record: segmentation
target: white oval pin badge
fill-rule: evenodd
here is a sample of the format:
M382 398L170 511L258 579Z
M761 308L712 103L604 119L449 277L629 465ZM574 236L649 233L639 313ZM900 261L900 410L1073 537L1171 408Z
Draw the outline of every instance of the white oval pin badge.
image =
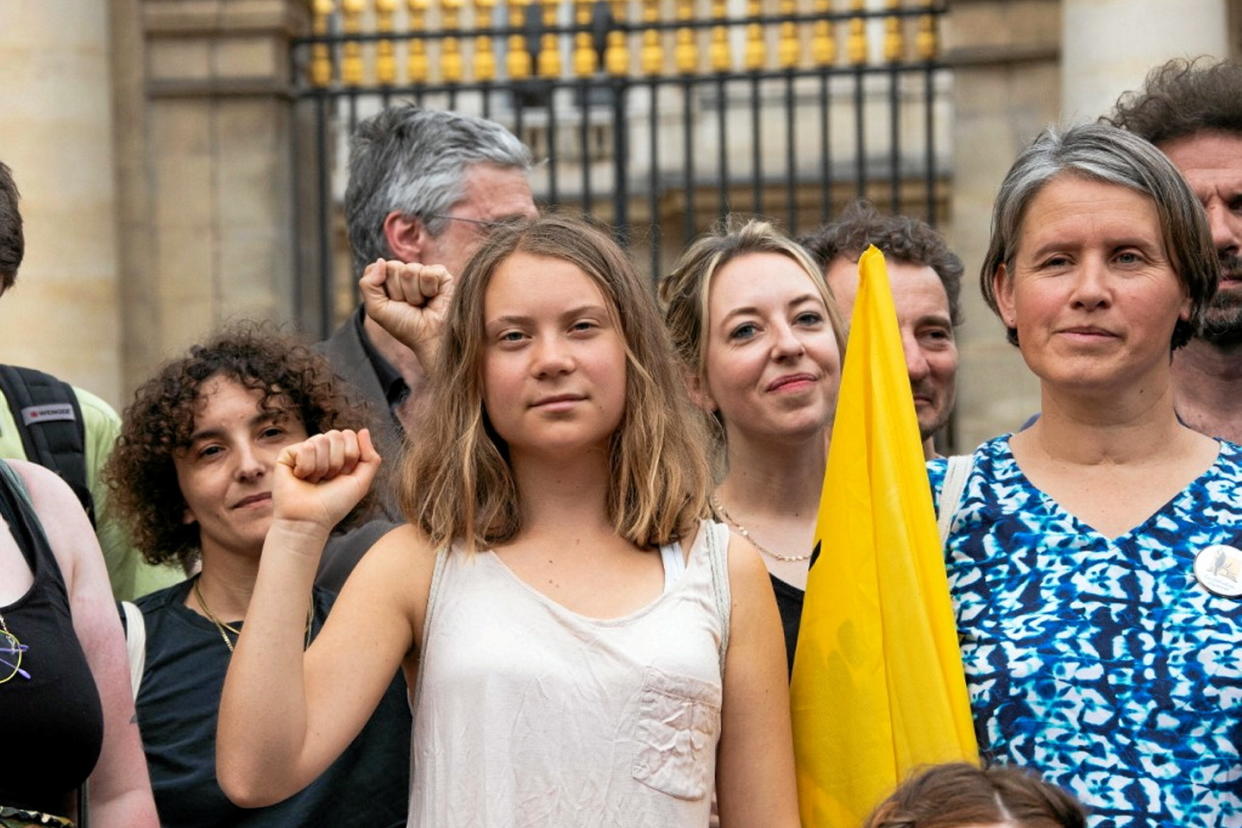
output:
M1218 596L1237 599L1242 596L1242 550L1228 545L1217 544L1206 547L1199 551L1194 562L1194 574L1199 583L1210 592Z

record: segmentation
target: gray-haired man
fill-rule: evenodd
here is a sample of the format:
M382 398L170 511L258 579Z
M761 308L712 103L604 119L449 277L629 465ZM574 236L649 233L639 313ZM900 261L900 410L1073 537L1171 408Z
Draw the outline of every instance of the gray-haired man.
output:
M531 162L530 151L508 131L494 122L446 111L428 110L407 104L390 107L360 123L352 136L345 207L355 278L377 259L442 266L456 277L493 224L509 219L537 215L528 179ZM350 382L358 394L379 414L372 429L381 454L391 460L397 456L403 431L416 432L416 401L426 374L417 357L358 308L322 346L337 373ZM384 504L390 517L397 519L392 503Z
M500 221L537 215L528 178L531 162L530 151L500 124L474 117L404 104L391 107L359 123L351 139L348 184L345 197L346 222L356 279L376 259L441 266L457 277L492 226ZM427 374L418 356L381 327L360 307L320 347L336 371L353 386L355 399L369 404L374 413L371 429L377 449L393 470L405 432L417 439L418 400ZM401 517L390 486L382 486L379 502L384 516L330 541L320 566L318 583L339 590L360 556Z

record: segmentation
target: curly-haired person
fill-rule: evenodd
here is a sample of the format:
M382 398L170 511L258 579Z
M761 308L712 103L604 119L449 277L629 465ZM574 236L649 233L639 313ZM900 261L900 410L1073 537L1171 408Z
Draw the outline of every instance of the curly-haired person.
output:
M271 520L272 469L281 450L313 434L361 426L364 415L347 401L325 360L305 347L256 325L228 329L168 364L139 388L124 416L122 435L105 471L117 511L126 518L136 543L150 563L176 561L188 568L201 562L201 572L184 582L138 600L145 633L145 669L137 687L137 714L162 826L391 824L405 814L410 719L403 680L396 676L370 721L340 758L302 792L270 807L243 810L229 801L216 782L215 735L221 687L254 588L261 553ZM307 645L318 634L336 595L316 587L309 615L296 633Z
M1178 168L1205 209L1221 268L1218 290L1209 306L1201 333L1173 355L1173 377L1178 417L1198 431L1237 443L1242 442L1242 63L1202 58L1194 61L1174 59L1150 71L1143 89L1122 95L1112 116L1102 119L1136 134L1156 145Z
M869 245L875 245L885 255L925 457L937 457L934 436L947 425L955 405L958 358L955 333L962 320L959 300L963 265L959 257L950 250L944 237L927 223L913 217L883 214L865 200L850 204L835 220L799 240L817 262L848 325L858 287L858 258Z

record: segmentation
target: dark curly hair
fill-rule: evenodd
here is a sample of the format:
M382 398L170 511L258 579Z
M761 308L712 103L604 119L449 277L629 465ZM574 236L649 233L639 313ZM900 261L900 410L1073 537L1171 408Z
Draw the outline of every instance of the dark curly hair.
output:
M1025 828L1086 828L1085 810L1071 795L1045 782L1032 773L1019 768L998 766L980 768L962 761L932 766L917 772L877 808L863 828L954 828L965 825L1002 824Z
M1242 135L1242 64L1232 61L1215 62L1208 56L1192 60L1178 59L1171 60L1152 70L1146 77L1143 89L1124 93L1118 100L1113 115L1102 117L1101 121L1127 130L1156 145L1205 131L1216 131Z
M127 524L134 542L149 563L159 564L176 561L188 569L200 554L198 525L182 523L186 505L180 490L173 461L174 453L190 445L200 390L206 381L219 375L263 394L260 405L266 411L282 410L299 418L309 435L335 429L359 429L367 423L365 410L350 403L325 358L268 325L246 323L221 330L206 342L191 347L187 355L168 363L137 390L132 403L125 409L121 433L103 473L110 491L109 508ZM368 510L373 498L369 494L341 525L351 523Z
M888 256L900 262L932 268L940 278L948 300L951 325L961 325L960 292L964 267L960 258L950 250L943 236L928 224L912 217L882 214L868 202L860 199L848 205L836 220L799 239L799 243L811 254L821 269L841 255L856 260L868 246L873 244Z

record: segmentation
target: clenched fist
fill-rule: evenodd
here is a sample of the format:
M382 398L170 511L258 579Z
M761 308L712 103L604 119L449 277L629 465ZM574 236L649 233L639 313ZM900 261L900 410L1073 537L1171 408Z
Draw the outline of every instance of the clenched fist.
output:
M359 283L366 314L396 339L414 352L425 372L431 372L437 354L450 300L455 287L453 276L442 266L378 259L365 269Z
M300 443L285 447L277 458L273 488L273 519L314 525L326 532L338 524L366 494L370 488L381 460L372 443L369 430L363 429L357 432L350 430L333 430L312 436Z

